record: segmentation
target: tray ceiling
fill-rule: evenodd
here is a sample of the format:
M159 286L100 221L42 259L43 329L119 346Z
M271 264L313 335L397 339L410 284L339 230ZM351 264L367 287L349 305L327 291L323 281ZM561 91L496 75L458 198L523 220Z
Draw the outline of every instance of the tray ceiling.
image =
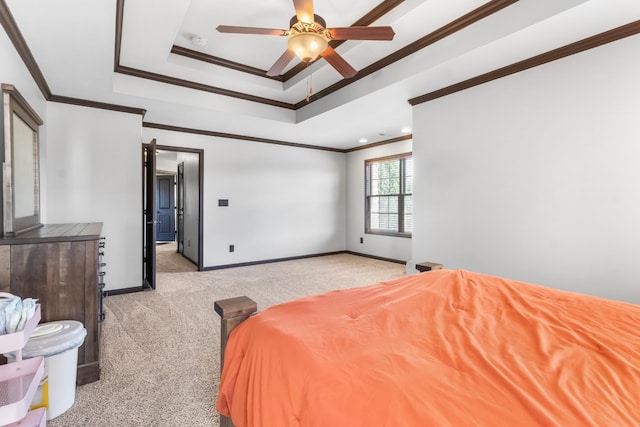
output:
M364 21L371 25L391 25L396 33L393 41L346 41L334 47L358 72L355 78L345 80L323 58L304 68L295 59L277 79L263 75L286 49L287 37L220 33L214 30L219 24L287 29L295 11L291 0L174 0L170 1L142 0L88 1L84 0L4 0L53 94L60 96L145 109L144 121L148 123L277 140L344 150L370 143L404 137L401 129L411 127L412 113L408 100L640 19L640 3L635 0L521 0L517 1L447 0L342 1L334 0L314 0L315 12L326 20L328 27L345 27ZM306 102L309 86L314 90Z

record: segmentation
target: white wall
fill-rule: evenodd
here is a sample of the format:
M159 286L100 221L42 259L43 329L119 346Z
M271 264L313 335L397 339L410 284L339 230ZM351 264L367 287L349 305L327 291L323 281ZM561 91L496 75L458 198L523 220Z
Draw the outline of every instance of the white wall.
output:
M473 270L600 296L640 303L640 86L640 35L620 41L414 107L415 226L412 251L416 260L443 262L446 268Z
M404 261L412 260L412 238L394 237L371 234L365 234L365 188L364 184L365 160L388 156L412 151L412 140L407 140L381 146L351 152L347 154L347 188L346 192L347 208L347 232L346 249L354 252L386 258ZM362 236L363 244L359 243Z
M178 152L171 152L168 151L160 153L156 157L156 169L159 173L161 171L164 172L177 173L177 158Z
M345 155L339 153L220 138L143 128L143 140L156 138L159 145L188 148L204 149L204 224L204 266L209 267L345 250ZM218 199L229 199L229 207L218 207ZM229 247L235 245L235 252L229 253Z
M46 223L103 222L103 234L106 238L105 260L107 264L106 289L138 287L142 284L142 161L140 133L142 116L137 115L49 102L47 108L47 157L42 161L48 164L47 172L48 190L46 196L48 207Z

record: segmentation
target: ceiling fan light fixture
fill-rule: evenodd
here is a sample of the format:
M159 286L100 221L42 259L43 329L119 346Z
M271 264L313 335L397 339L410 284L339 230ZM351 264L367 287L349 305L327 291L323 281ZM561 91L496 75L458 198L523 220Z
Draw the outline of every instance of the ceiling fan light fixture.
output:
M288 46L303 62L311 62L318 58L323 51L328 47L328 40L320 34L312 32L303 32L291 35L288 41Z

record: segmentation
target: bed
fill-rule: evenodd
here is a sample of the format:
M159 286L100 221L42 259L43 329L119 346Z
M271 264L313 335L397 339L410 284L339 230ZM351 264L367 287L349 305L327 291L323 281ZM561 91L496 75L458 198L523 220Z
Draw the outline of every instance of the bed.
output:
M640 306L465 271L435 270L359 288L338 290L270 307L254 316L255 303L246 297L216 302L216 310L222 315L223 365L217 405L222 427L300 426L640 426Z

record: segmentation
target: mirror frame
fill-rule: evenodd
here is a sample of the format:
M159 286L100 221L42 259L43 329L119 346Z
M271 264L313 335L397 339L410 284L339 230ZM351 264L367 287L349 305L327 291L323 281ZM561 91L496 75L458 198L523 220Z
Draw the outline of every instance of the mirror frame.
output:
M40 192L39 149L39 128L44 122L13 85L3 83L1 87L3 100L4 145L3 174L3 235L12 236L42 226L40 222ZM16 217L15 212L15 169L18 165L14 164L15 143L14 138L14 115L18 116L33 132L33 183L34 211L32 216Z

